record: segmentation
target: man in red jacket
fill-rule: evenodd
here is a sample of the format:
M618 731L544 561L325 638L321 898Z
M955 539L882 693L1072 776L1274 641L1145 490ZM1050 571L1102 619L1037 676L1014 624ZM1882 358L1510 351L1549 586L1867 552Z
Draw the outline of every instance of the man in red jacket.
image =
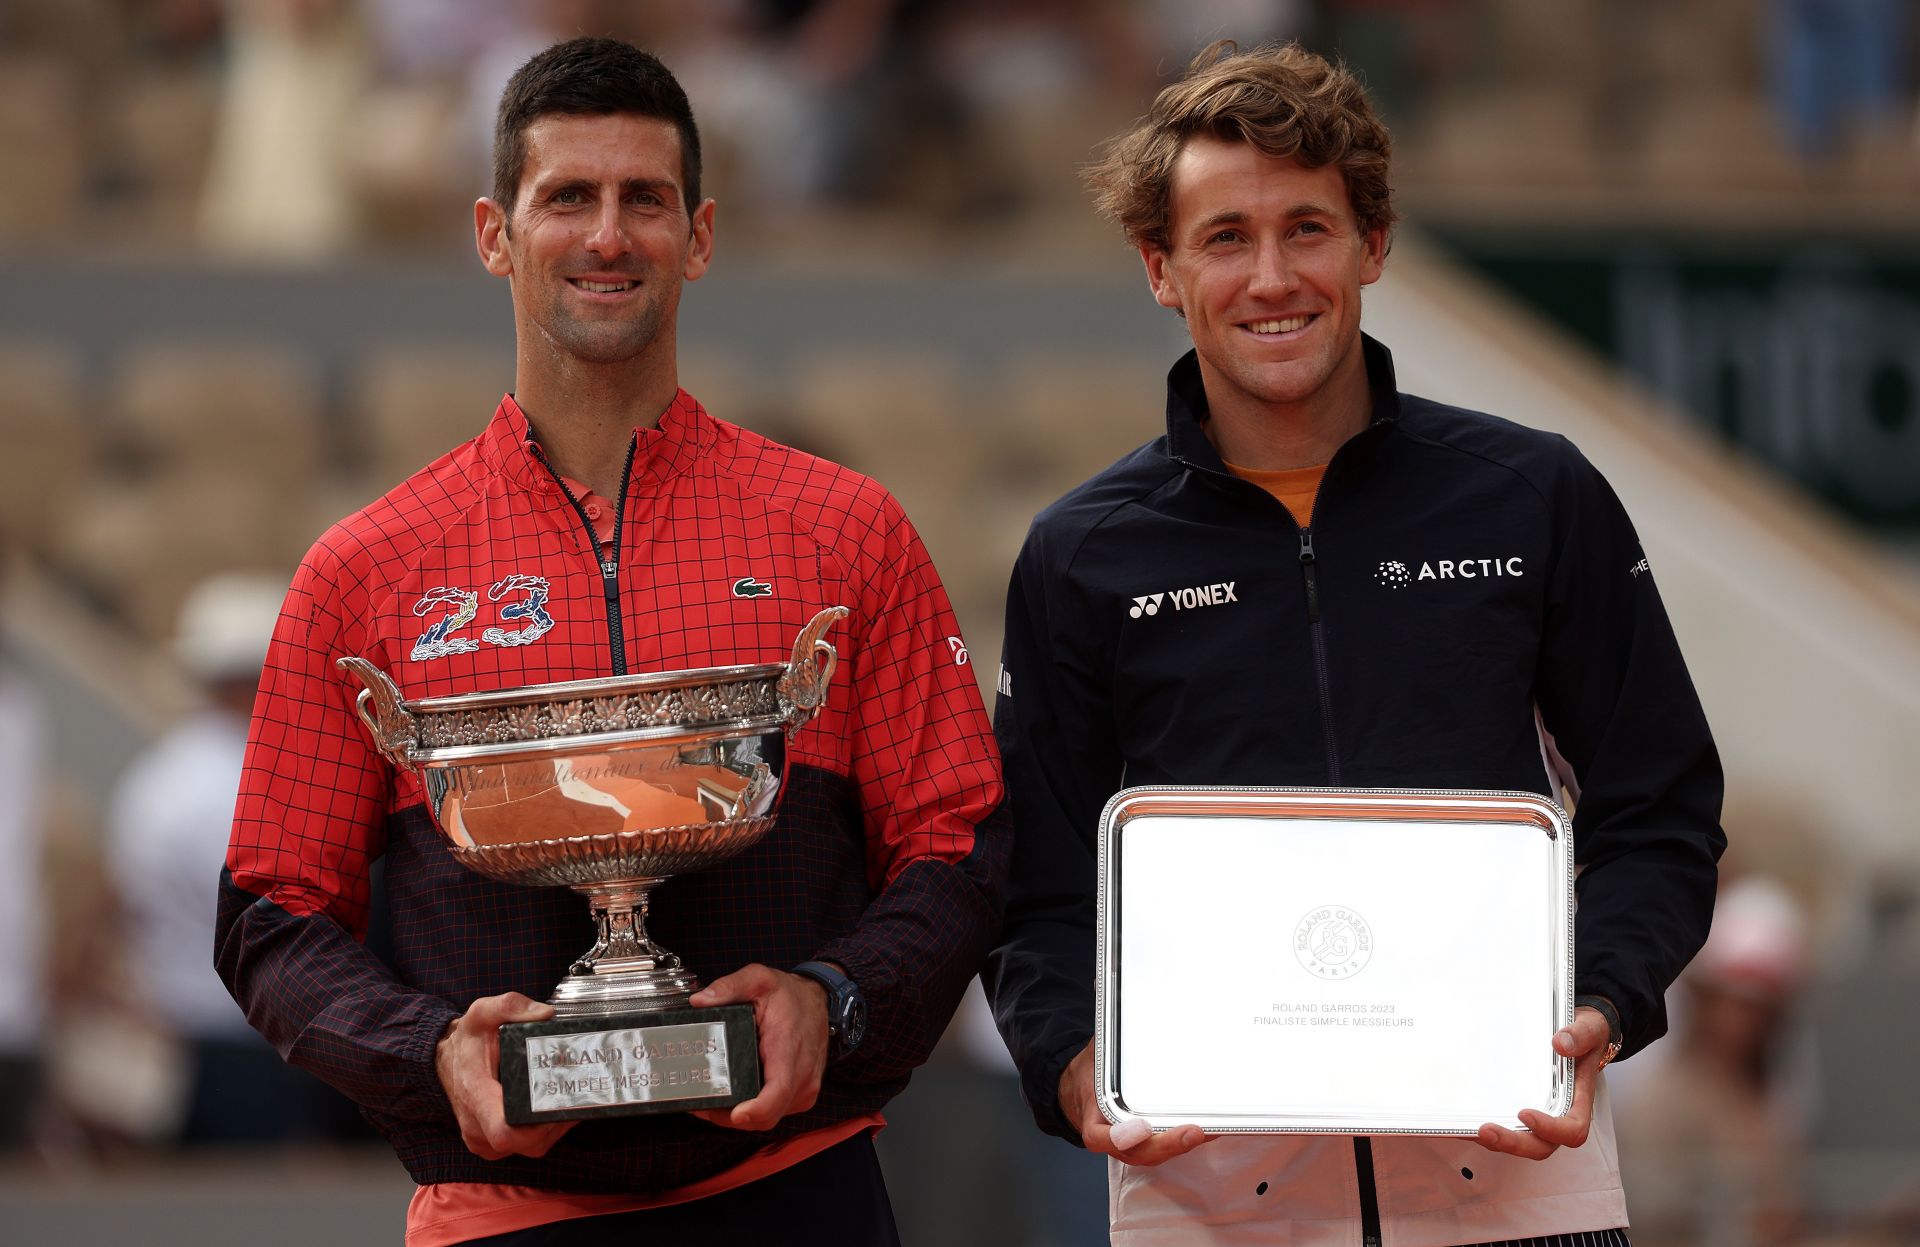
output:
M899 505L875 482L713 418L677 384L675 330L682 283L700 278L712 256L714 203L700 197L698 136L684 92L655 58L614 40L580 39L546 50L516 73L500 103L494 194L475 205L476 243L487 270L510 281L517 335L516 383L483 432L326 533L305 559L283 609L263 678L222 889L216 961L249 1018L282 1052L359 1101L420 1184L409 1213L409 1244L598 1242L614 1232L716 1242L892 1243L897 1235L869 1140L883 1106L930 1051L984 953L997 919L1006 860L998 758L944 589ZM832 604L852 610L834 634L842 670L824 710L794 737L780 819L762 844L721 866L675 881L655 899L649 929L713 980L692 1004L753 1003L766 1082L760 1095L723 1113L673 1114L515 1127L505 1123L496 1066L498 1026L552 1016L542 997L591 938L587 907L568 891L496 884L457 865L431 826L417 779L385 765L351 712L355 689L334 662L357 654L386 669L410 699L623 673L782 660L803 622ZM394 930L392 965L364 948L369 867L382 856Z

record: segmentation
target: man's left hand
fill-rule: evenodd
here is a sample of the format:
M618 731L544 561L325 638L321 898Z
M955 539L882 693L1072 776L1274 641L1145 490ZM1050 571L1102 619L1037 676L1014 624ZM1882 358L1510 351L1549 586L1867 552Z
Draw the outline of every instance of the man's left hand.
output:
M757 1096L726 1109L697 1111L694 1115L715 1125L745 1130L769 1130L788 1114L810 1109L817 1100L828 1056L829 1040L825 989L818 981L753 963L710 984L689 1000L695 1008L747 1002L754 1006L762 1071L762 1089Z
M1520 1110L1518 1117L1532 1133L1522 1133L1489 1122L1480 1128L1475 1140L1487 1149L1533 1160L1544 1160L1563 1146L1578 1147L1585 1143L1590 1130L1593 1099L1599 1073L1608 1060L1609 1026L1604 1014L1585 1006L1576 1009L1570 1026L1555 1033L1552 1042L1556 1054L1575 1060L1574 1097L1566 1115L1554 1118L1531 1108Z

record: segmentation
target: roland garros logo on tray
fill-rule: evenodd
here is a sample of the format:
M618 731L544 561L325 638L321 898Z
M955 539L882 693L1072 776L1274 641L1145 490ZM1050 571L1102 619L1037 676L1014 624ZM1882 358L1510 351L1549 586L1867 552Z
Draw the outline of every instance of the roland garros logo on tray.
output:
M1307 971L1322 979L1344 980L1360 972L1369 962L1373 949L1373 938L1370 926L1362 916L1346 906L1326 905L1311 910L1297 923L1293 941L1296 958Z

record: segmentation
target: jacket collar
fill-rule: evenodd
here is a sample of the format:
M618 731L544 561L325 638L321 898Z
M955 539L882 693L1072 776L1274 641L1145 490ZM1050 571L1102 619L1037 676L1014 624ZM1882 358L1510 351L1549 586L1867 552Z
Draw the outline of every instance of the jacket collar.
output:
M636 429L637 440L628 492L638 492L658 487L686 470L709 450L719 434L716 422L690 394L680 388L653 428ZM478 441L479 454L492 472L535 492L558 492L558 484L539 458L540 452L530 421L511 393L504 395Z
M1175 363L1168 374L1167 419L1170 456L1191 465L1225 474L1225 466L1203 430L1210 413L1195 350L1190 350ZM1391 423L1399 418L1400 404L1392 358L1387 348L1369 335L1362 334L1363 359L1369 387L1371 410L1370 427Z

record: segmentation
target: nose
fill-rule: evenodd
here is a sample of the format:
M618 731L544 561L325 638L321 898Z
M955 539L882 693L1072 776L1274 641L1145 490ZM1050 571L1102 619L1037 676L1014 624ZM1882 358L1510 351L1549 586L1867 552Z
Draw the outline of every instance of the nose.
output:
M1285 247L1276 243L1266 243L1256 249L1253 271L1249 281L1249 293L1261 297L1280 298L1292 293L1298 284L1296 272Z
M616 259L627 254L632 247L625 228L619 196L614 196L602 201L594 218L591 230L584 242L589 253L603 260Z

